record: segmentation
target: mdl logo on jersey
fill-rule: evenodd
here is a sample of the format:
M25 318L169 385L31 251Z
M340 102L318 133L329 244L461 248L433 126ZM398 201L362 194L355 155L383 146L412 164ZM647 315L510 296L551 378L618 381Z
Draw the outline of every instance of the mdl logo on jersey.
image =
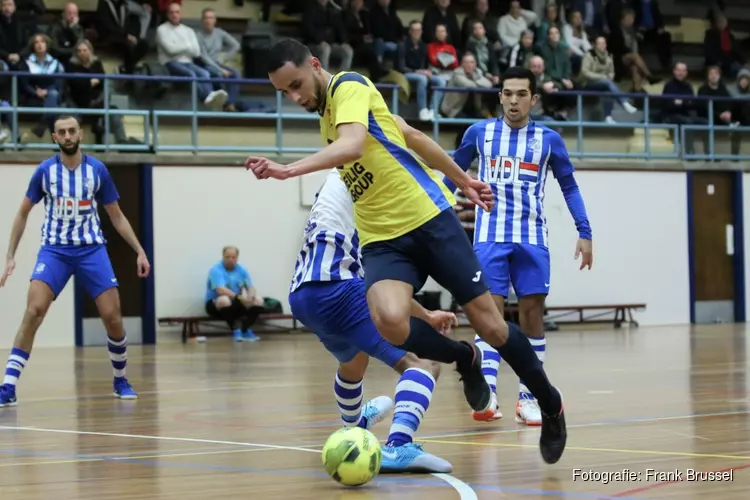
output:
M92 200L70 197L56 197L53 207L53 213L54 217L64 219L72 219L91 214L93 206L92 204Z
M498 156L494 158L490 156L485 156L485 171L486 182L502 184L525 182L536 183L539 179L539 166L531 162L526 162L517 157L505 156Z

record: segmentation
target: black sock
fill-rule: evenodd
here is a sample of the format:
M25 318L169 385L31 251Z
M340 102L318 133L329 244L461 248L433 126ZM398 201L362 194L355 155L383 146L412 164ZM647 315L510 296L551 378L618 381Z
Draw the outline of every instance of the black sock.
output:
M507 362L537 400L542 411L549 416L555 416L559 414L562 402L558 391L553 388L548 379L541 363L527 338L517 325L508 322L509 330L508 341L502 346L493 346L500 354L503 360Z
M473 361L474 351L468 344L457 341L441 334L424 321L413 316L410 320L410 333L405 343L399 347L418 356L423 359L444 363L457 363L462 366L467 366Z

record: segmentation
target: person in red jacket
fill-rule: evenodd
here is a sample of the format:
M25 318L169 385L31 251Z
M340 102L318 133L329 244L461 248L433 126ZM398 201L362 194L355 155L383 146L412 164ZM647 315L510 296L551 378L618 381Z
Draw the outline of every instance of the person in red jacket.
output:
M435 40L427 45L427 50L428 60L433 73L438 74L445 73L449 73L459 65L459 61L456 49L453 45L446 42L448 33L445 25L440 24L435 27Z

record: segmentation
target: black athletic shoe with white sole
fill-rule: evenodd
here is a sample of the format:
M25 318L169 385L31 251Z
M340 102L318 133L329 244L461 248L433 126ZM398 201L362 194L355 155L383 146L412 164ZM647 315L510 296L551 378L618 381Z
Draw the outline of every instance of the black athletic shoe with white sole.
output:
M542 424L540 442L540 448L541 454L545 462L549 464L554 464L558 462L564 451L567 439L567 432L564 411L564 405L561 392L557 388L553 388L560 394L561 406L560 413L555 416L549 416L542 412Z
M465 398L471 408L477 412L482 412L488 409L492 402L492 392L484 377L482 370L482 352L472 343L461 341L473 350L474 356L470 365L464 366L460 366L457 362L457 370L461 376L460 379L463 383Z

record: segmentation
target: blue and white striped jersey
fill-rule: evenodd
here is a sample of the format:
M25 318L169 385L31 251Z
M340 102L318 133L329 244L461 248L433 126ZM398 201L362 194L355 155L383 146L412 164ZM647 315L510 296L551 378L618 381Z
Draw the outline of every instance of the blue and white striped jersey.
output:
M575 172L565 145L557 132L533 121L521 128L510 127L499 117L474 123L466 132L459 148L454 154L454 160L463 169L467 171L474 159L478 158L478 178L490 185L496 196L496 203L489 212L477 207L474 237L474 243L491 242L524 243L548 247L548 230L544 213L545 184L550 168L557 181ZM455 191L455 186L446 179L446 184Z
M341 178L337 169L333 169L327 176L315 199L304 232L302 248L297 259L290 289L290 294L306 282L329 281L340 281L364 277L360 256L359 239L355 226L352 200L348 190Z
M42 245L67 246L81 246L107 243L101 231L101 224L97 209L99 203L106 205L119 200L119 194L105 165L94 157L83 154L81 165L71 170L64 166L59 155L54 156L42 162L36 169L30 180L26 195L34 205L44 199L45 217L42 229Z

